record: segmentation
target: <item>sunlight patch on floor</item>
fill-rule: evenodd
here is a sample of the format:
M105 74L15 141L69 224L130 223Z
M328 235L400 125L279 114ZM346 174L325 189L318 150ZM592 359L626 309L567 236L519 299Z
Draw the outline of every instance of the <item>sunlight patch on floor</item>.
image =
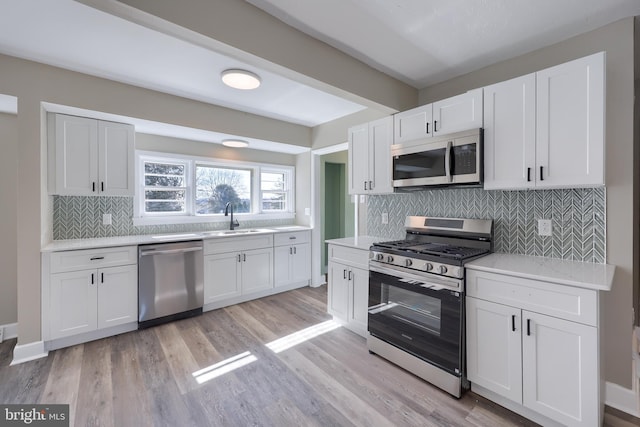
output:
M197 371L192 374L198 383L199 384L209 381L234 370L253 362L258 359L248 351L232 357L210 366Z
M276 353L279 353L301 343L323 334L339 328L341 324L333 320L329 320L293 333L284 337L278 339L266 344L269 349Z

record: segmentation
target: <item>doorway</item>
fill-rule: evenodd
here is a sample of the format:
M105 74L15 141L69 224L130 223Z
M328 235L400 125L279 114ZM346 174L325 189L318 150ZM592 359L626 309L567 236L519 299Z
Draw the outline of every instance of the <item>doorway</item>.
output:
M328 239L334 239L354 236L355 224L355 207L348 193L348 154L345 150L320 156L321 174L320 185L321 227L322 245L321 274L325 274L327 270L327 244L323 242Z

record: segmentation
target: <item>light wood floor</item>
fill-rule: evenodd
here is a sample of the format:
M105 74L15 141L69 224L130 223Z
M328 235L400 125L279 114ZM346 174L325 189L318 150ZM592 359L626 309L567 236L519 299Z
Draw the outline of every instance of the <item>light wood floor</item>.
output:
M201 316L51 352L48 358L9 367L14 340L0 344L0 403L70 403L72 425L139 426L464 426L529 426L534 424L470 392L458 400L382 359L368 353L364 339L343 328L335 329L276 353L265 345L277 339L329 320L326 310L326 288L301 289L206 313ZM639 421L614 410L606 414L606 426L630 426ZM237 356L244 356L215 371L213 366Z

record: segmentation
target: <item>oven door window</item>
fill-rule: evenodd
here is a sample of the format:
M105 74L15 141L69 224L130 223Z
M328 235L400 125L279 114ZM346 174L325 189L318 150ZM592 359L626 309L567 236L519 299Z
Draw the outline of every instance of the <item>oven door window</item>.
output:
M436 290L403 281L396 277L376 272L370 271L369 292L369 333L456 375L462 375L461 341L462 337L462 294L444 289Z

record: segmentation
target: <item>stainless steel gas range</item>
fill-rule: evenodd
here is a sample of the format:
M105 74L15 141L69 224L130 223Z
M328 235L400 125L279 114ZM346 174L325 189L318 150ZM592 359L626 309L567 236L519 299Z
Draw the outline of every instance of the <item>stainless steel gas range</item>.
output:
M464 323L464 263L492 252L493 220L442 218L411 216L405 220L406 237L402 240L377 243L370 247L369 275L368 344L369 351L387 359L459 398L466 383L465 372Z

